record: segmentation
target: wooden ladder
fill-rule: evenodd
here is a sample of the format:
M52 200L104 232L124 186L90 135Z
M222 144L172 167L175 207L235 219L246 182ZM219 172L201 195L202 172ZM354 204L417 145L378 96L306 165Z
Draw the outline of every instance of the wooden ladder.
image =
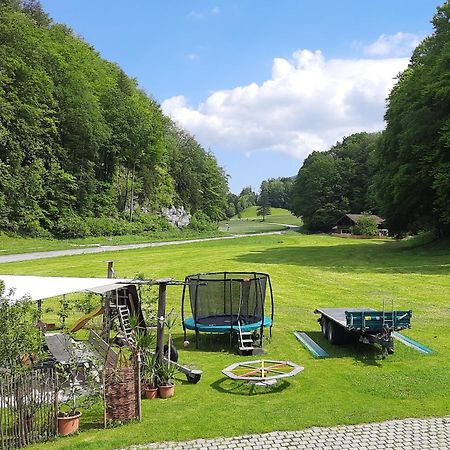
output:
M134 344L133 331L130 324L129 319L129 314L128 307L125 305L117 305L117 311L120 324L121 328L124 333L127 342L130 346Z

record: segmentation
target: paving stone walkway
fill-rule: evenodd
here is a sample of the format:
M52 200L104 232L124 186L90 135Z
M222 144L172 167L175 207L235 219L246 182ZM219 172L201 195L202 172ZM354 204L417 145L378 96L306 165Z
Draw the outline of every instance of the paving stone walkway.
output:
M223 450L227 449L246 450L372 450L450 450L450 416L442 418L394 420L378 423L327 428L312 428L300 431L273 432L269 433L229 438L205 439L199 439L186 442L175 442L155 443L130 447L129 450Z

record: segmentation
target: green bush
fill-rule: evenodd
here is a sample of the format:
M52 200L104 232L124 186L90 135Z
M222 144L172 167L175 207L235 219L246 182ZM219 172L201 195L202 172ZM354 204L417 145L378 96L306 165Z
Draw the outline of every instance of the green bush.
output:
M90 231L90 235L95 236L115 236L119 235L132 234L132 224L125 220L124 219L107 217L101 217L97 218L89 218L85 220L88 226Z
M203 232L210 232L218 230L217 224L213 223L206 214L201 211L197 211L191 218L190 224L189 224L188 228L196 231Z
M376 221L371 217L367 215L367 216L362 217L358 220L357 224L353 226L352 231L353 234L357 235L376 236L378 233L378 226Z
M79 238L90 236L90 228L86 220L78 216L74 215L62 217L57 221L56 226L52 229L53 233L56 237L64 239Z
M140 227L140 232L149 232L168 231L171 227L167 219L163 217L147 214L141 214L133 225Z
M10 292L5 292L4 284L0 280L0 364L3 369L7 369L14 373L25 370L25 366L21 362L24 356L29 355L31 359L35 356L41 356L44 340L44 336L36 327L37 310L35 305L25 297L16 302L12 302Z

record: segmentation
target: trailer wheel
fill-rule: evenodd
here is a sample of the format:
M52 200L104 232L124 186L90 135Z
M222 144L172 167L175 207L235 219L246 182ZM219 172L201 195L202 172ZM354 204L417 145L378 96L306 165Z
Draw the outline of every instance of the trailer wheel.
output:
M322 334L327 338L328 334L328 329L327 331L329 321L326 317L322 316L320 320L321 330Z
M347 335L347 333L338 325L337 325L332 321L328 321L327 328L326 326L327 334L327 338L330 343L335 345L339 345L345 343Z

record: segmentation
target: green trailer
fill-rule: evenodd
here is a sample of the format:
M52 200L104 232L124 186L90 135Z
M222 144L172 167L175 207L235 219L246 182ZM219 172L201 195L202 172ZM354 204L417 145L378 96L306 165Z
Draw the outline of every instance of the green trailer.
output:
M394 353L394 342L392 333L411 328L411 324L412 310L377 311L370 308L318 308L314 312L320 315L318 321L321 327L323 333L330 343L338 345L347 343L356 340L368 344L379 344L386 353L390 354Z

